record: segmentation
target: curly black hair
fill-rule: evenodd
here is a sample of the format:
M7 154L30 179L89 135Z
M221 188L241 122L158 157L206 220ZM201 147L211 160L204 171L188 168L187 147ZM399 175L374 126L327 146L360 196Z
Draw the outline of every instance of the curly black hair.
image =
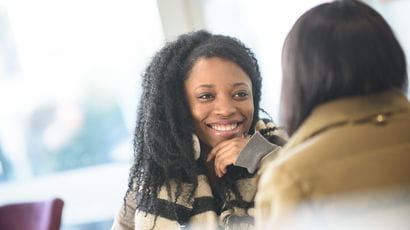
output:
M166 44L153 58L143 74L142 94L137 114L137 120L134 138L134 161L130 172L128 188L126 196L132 191L137 191L136 196L137 210L143 210L154 214L157 207L155 200L162 186L166 186L169 198L173 197L175 202L181 194L183 182L193 184L189 199L193 199L194 192L198 185L197 177L198 171L194 154L192 135L194 131L193 121L184 92L184 82L191 69L198 59L202 58L219 57L234 62L244 70L250 78L252 83L254 106L255 111L259 110L259 105L261 94L261 78L258 64L251 50L238 40L229 36L214 35L206 31L202 30L179 36L177 40ZM250 132L252 135L258 117L257 111L254 117ZM171 194L171 181L177 185L176 194ZM237 190L232 187L233 183L225 183L235 194L239 194ZM172 213L176 215L175 210L168 210Z

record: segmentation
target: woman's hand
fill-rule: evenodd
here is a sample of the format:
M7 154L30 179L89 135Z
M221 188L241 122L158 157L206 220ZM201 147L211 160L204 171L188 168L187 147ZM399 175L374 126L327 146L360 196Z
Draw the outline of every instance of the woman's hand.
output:
M213 148L209 154L206 160L208 162L215 158L214 164L215 172L218 177L222 177L227 171L227 166L233 164L237 159L240 152L244 148L248 141L250 137L235 137L235 138L223 141Z

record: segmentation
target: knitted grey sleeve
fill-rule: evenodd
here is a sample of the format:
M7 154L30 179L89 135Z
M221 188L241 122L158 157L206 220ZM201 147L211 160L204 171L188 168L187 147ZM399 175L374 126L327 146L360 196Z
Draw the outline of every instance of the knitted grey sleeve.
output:
M239 154L239 155L234 165L242 167L247 168L249 173L254 173L258 167L260 160L266 155L271 152L280 146L271 143L263 137L263 135L258 132L254 132L256 133L251 137L249 141Z

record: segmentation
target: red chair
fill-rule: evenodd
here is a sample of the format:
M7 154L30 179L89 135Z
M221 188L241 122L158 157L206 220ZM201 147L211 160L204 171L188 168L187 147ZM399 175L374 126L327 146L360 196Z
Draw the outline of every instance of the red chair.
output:
M0 206L0 229L3 230L59 230L61 223L62 211L64 203L61 199L56 198L54 199L45 201L35 202L18 203Z

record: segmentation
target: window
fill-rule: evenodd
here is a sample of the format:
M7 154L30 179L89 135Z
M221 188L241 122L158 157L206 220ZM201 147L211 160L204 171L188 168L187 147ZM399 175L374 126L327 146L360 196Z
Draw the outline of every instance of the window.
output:
M76 229L75 226L92 226L105 221L110 223L121 203L126 187L129 166L132 155L131 143L135 120L135 113L139 95L139 76L151 57L162 44L163 36L156 1L98 0L82 0L64 1L42 0L30 1L14 0L0 2L0 204L58 196L65 200L63 223L64 229Z

